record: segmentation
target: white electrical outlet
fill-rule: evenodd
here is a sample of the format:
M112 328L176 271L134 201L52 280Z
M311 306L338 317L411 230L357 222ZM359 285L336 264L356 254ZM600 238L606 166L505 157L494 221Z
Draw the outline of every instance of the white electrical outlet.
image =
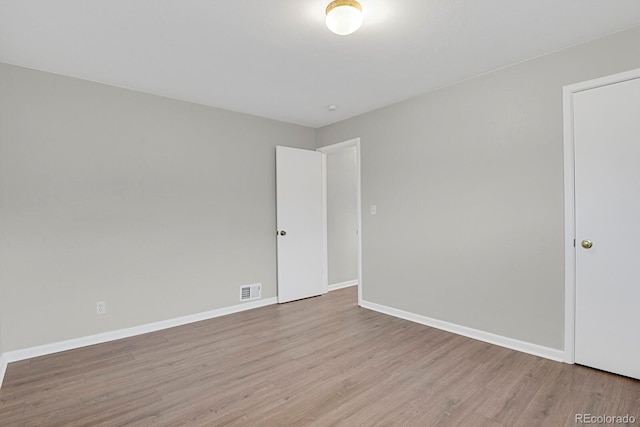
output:
M106 313L106 302L102 301L96 303L96 313L97 315L101 315Z

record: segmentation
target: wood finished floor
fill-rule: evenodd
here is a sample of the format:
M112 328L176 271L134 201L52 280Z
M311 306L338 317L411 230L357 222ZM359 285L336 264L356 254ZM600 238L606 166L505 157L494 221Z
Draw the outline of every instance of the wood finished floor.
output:
M126 339L9 364L0 396L0 426L120 426L157 425L268 426L333 425L356 426L390 425L413 426L575 426L575 413L636 416L636 425L640 425L640 381L578 366L568 365L509 350L363 309L356 306L356 288L347 288L321 297L263 308Z

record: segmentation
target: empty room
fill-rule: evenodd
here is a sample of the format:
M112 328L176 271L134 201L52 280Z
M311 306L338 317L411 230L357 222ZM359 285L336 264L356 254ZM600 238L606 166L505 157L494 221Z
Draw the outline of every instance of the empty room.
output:
M640 425L640 210L640 3L636 0L304 0L93 0L0 0L0 426L377 426L509 426Z

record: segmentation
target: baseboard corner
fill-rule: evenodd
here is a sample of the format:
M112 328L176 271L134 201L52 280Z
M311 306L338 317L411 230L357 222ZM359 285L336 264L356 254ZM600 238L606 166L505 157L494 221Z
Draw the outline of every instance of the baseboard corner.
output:
M551 360L559 362L565 362L565 351L511 338L480 330L424 316L364 300L362 300L360 305L361 307L431 327L485 342Z
M352 280L328 285L328 290L329 292L349 287L358 285L358 280L356 279Z

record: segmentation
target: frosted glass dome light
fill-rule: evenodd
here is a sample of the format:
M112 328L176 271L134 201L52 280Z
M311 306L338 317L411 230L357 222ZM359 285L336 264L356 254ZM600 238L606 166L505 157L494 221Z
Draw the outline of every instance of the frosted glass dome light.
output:
M340 35L347 35L352 33L359 29L363 21L361 4L354 0L334 0L326 7L326 25L333 33Z

